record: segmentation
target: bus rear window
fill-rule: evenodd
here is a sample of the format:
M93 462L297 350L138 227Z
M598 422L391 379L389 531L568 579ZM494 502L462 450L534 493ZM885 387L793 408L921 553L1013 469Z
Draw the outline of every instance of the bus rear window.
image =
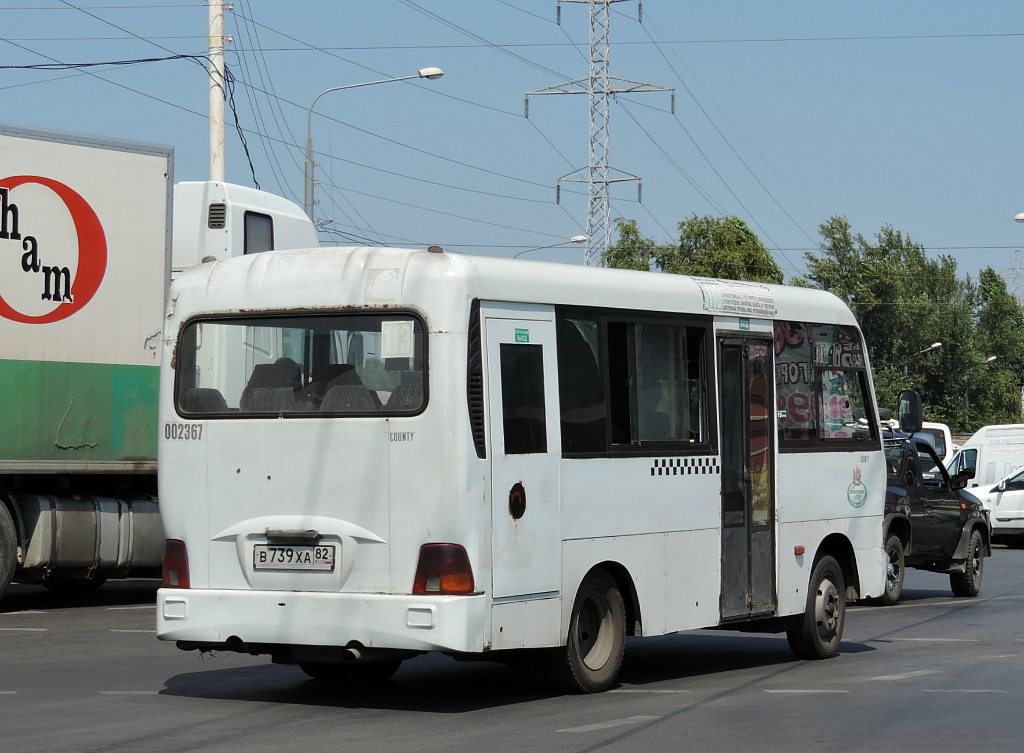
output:
M191 322L184 328L177 347L175 398L177 411L183 416L226 417L253 417L263 415L325 416L338 415L366 416L416 414L426 405L424 326L416 315L398 313L385 315L329 315L218 319Z

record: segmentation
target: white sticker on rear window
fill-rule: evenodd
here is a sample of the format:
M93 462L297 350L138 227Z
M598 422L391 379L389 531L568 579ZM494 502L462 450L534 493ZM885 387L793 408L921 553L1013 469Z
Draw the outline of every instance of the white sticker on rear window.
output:
M412 358L414 354L414 322L410 320L393 320L381 322L381 335L382 341L381 352L382 358Z

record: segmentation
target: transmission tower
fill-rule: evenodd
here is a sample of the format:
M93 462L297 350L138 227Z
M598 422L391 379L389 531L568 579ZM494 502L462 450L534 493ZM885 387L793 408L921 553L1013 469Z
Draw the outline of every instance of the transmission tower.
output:
M610 124L609 119L609 101L612 94L663 91L673 91L672 108L674 113L674 89L613 77L609 73L610 5L625 0L558 0L557 19L561 24L561 2L590 4L590 69L588 78L570 81L526 93L525 115L529 117L529 96L548 94L589 94L589 165L559 178L555 196L560 197L560 183L564 182L588 183L588 196L587 241L584 261L585 265L594 265L600 253L611 246L611 228L609 187L612 183L635 180L639 182L640 177L609 167ZM637 14L642 23L642 0Z

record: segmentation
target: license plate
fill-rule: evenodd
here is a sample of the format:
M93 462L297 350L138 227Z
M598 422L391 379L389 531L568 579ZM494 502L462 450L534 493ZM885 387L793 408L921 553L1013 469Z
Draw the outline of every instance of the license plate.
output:
M333 571L335 564L335 545L301 546L287 546L258 544L254 546L253 561L254 570L296 570Z

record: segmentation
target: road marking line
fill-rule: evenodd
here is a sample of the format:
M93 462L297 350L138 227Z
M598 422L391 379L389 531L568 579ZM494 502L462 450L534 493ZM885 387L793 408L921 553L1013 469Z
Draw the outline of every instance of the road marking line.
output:
M939 671L931 670L922 670L920 671L913 671L899 674L873 677L868 678L864 681L894 681L915 678L939 673Z
M44 632L48 630L45 628L36 628L14 627L0 627L0 631L23 632Z
M621 688L612 690L607 693L631 693L666 694L681 694L690 693L690 690L682 689L644 689Z
M556 732L573 733L581 733L597 731L655 720L659 718L655 716L639 715L622 719L569 728L560 729Z
M131 629L110 629L110 632L121 633L143 633L156 634L157 630Z
M993 659L1014 658L1018 658L1024 656L1024 654L1018 653L1012 653L1014 654L991 655L983 656L979 658Z
M19 611L3 613L0 613L0 616L7 616L30 615L45 614L45 612L41 610L23 610Z
M107 609L112 611L121 610L154 610L156 607L155 603L154 605L147 605L121 606L107 607Z
M832 689L765 689L764 692L772 694L848 694L850 690Z
M954 693L983 694L1006 693L1009 691L996 689L939 689L931 690L927 689L922 692L931 693Z
M106 695L158 695L160 691L99 691L99 694Z
M18 691L4 691L0 690L0 695L16 695Z
M892 641L915 642L978 642L978 639L948 638L890 638L886 640Z

